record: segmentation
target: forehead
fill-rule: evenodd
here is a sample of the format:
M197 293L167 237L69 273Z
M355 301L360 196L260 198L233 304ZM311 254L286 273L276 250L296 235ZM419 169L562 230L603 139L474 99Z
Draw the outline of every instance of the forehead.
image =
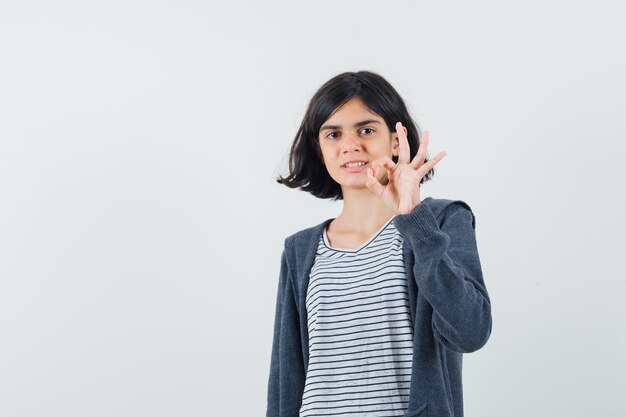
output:
M349 123L367 119L383 122L382 117L369 109L361 99L357 98L352 98L334 111L334 113L326 120L324 124L340 125L343 123Z

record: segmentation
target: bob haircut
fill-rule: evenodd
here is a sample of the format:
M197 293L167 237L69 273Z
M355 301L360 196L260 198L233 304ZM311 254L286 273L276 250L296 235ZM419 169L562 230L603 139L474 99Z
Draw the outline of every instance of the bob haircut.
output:
M323 162L323 158L319 143L319 131L323 123L340 107L352 98L360 98L368 109L383 118L390 132L396 133L395 124L400 121L407 130L407 136L410 149L410 160L414 159L421 141L421 131L409 113L403 100L391 84L378 74L368 71L346 72L336 75L319 88L312 98L291 146L289 157L289 175L285 177L279 176L276 181L290 188L299 188L321 199L343 200L342 188L329 174ZM431 179L434 174L434 167L421 179L420 185ZM393 163L397 163L398 156L392 156ZM430 159L425 158L424 164Z

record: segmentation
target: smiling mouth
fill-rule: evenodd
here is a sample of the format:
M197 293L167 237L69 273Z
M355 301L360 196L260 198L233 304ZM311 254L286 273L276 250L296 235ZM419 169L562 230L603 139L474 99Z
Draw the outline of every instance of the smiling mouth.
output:
M367 164L367 162L363 161L361 162L355 163L351 163L342 165L342 168L352 168L359 167L363 166Z
M350 166L342 166L342 169L349 173L360 173L364 171L366 169L367 163L358 165Z

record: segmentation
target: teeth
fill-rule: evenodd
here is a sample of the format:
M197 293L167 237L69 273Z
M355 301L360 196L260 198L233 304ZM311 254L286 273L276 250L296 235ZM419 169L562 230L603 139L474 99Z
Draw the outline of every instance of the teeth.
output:
M356 162L354 163L349 163L344 166L348 167L361 166L367 164L364 162Z

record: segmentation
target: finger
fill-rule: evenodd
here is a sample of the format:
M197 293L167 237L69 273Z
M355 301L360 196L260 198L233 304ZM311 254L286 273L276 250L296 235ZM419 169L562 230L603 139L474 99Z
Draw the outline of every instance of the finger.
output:
M376 160L372 163L372 167L376 169L380 167L384 167L390 173L396 168L397 164L393 162L393 160L389 157L387 155Z
M440 151L435 157L431 159L425 164L420 167L417 171L420 175L422 177L426 175L432 168L433 167L444 158L447 154L445 151Z
M396 122L396 131L398 135L399 147L398 162L401 163L408 164L410 160L410 148L407 136L404 130L404 128L401 122Z
M369 168L368 166L367 171L367 175L368 179L366 183L366 185L375 195L380 196L384 191L385 187L382 185L374 174L374 168Z
M427 131L423 131L422 136L419 147L418 146L418 151L413 160L411 161L410 166L415 169L419 168L423 163L425 159L429 140L429 131L425 130Z

